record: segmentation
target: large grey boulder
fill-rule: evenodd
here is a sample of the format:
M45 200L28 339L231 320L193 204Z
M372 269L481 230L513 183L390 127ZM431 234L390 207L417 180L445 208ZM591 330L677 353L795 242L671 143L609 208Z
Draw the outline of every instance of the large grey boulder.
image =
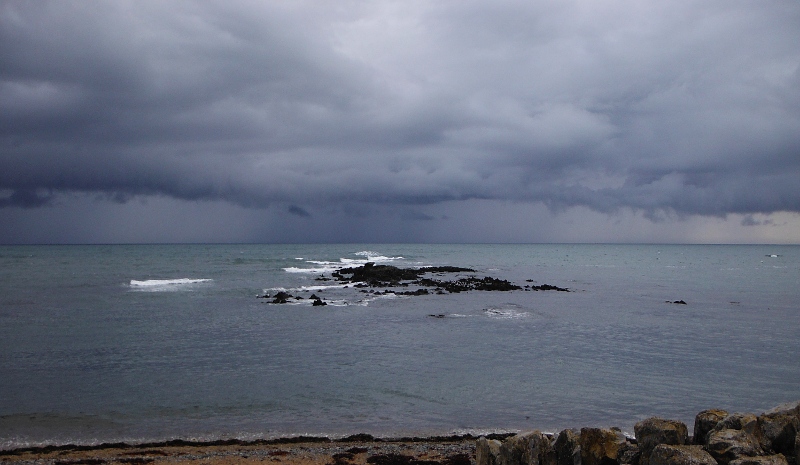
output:
M699 445L676 445L658 444L652 451L650 457L650 465L717 465L715 459Z
M498 459L500 452L501 442L497 440L490 440L485 437L480 437L476 442L476 465L497 465Z
M717 409L709 409L698 413L695 418L693 434L693 444L705 444L708 433L721 421L728 416L728 411Z
M730 461L738 458L747 457L752 457L765 455L758 441L747 431L734 429L723 429L721 430L714 430L709 433L707 441L706 450L722 465L728 465Z
M765 450L782 454L790 458L795 459L797 455L796 437L800 428L800 402L792 404L788 404L778 407L759 416L757 420L760 434L761 444Z
M580 434L578 430L572 429L568 429L560 432L554 444L554 447L557 459L557 465L582 465L581 461Z
M621 449L623 449L627 441L624 435L620 431L602 428L582 428L580 432L580 453L582 465L613 465L619 463L618 459Z
M528 440L527 435L531 433L521 433L505 439L502 443L500 447L497 465L524 465L522 459L528 446Z
M660 444L675 445L686 445L688 438L688 429L684 423L676 421L653 417L639 422L634 426L635 436L638 443L641 455L640 460L640 465L649 465L649 459L652 452L655 447Z
M496 465L556 465L556 455L550 438L539 431L521 433L506 439L499 447L499 453Z
M752 457L742 457L731 461L728 465L788 465L786 457L781 454Z

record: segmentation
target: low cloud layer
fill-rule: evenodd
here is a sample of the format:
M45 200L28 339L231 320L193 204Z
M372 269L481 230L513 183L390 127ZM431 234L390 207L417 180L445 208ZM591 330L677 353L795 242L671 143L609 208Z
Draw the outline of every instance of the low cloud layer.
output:
M673 1L661 5L631 1L562 0L535 2L162 2L4 1L0 8L0 216L13 209L59 209L74 195L90 195L98 202L123 205L138 198L161 197L192 202L219 202L256 211L275 208L301 221L337 211L348 217L388 208L407 221L446 220L448 206L461 202L500 202L543 206L556 213L582 209L604 215L637 214L654 221L696 215L720 219L736 213L742 226L773 224L764 214L800 212L800 5L796 1Z

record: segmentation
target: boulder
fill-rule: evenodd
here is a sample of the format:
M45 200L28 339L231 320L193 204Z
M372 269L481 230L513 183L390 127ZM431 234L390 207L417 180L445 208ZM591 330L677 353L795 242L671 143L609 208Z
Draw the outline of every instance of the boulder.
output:
M650 455L655 447L660 444L675 445L685 445L688 440L688 429L684 423L677 421L669 420L653 417L637 423L634 427L635 434L641 454L640 461L640 465L649 465L649 461Z
M797 435L800 430L800 407L790 404L772 410L759 416L757 420L760 436L759 438L762 446L765 450L781 454L792 459L796 458L797 453L796 440Z
M527 465L557 465L557 459L556 452L554 448L554 442L549 436L537 431L530 435L528 451L523 457L523 462Z
M709 409L698 413L695 418L693 434L693 444L705 444L708 433L721 421L728 416L728 412L724 410L714 409Z
M640 460L641 454L638 445L633 444L629 441L627 441L620 450L618 457L618 462L622 465L640 465Z
M758 441L747 431L734 429L724 429L720 430L714 430L709 433L707 440L706 450L722 465L728 465L730 461L738 458L747 457L752 457L764 455L763 451Z
M527 432L518 434L508 438L501 444L499 452L498 465L527 465L523 459L529 454L528 450L531 437L539 432Z
M501 442L497 440L490 440L485 437L480 437L476 443L476 465L497 465L498 459L500 452Z
M717 465L715 459L699 445L675 445L659 444L652 450L649 461L651 465Z
M742 457L731 461L728 465L788 465L786 457L781 454L752 457Z
M582 428L580 431L580 456L582 465L613 465L619 463L618 458L620 453L627 441L625 437L621 432L609 429L597 428Z
M741 430L748 433L761 442L759 438L763 437L758 424L758 419L755 415L748 413L734 413L728 415L715 426L712 430L717 431L728 429Z
M581 460L580 435L579 431L574 429L568 429L560 432L554 444L554 447L557 458L557 465L582 465Z

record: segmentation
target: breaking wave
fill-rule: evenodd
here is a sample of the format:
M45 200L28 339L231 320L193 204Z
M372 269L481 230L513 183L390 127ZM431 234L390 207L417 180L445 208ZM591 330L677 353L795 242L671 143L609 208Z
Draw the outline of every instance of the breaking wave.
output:
M155 292L160 291L166 291L184 289L188 286L214 281L212 279L198 278L179 278L177 279L162 279L140 280L131 280L129 285L132 290L147 291Z
M343 257L336 261L312 260L298 257L296 260L303 261L311 266L304 267L296 266L283 268L284 271L290 273L323 273L336 271L343 268L350 267L357 267L369 262L376 263L388 263L405 259L401 256L392 257L383 255L377 252L371 251L360 251L353 254L353 255L364 258L349 258Z

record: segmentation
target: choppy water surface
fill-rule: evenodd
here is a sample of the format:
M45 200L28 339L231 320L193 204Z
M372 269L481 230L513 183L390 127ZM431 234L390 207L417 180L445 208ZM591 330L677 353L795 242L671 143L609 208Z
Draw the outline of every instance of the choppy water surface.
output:
M0 246L0 449L45 444L235 437L254 438L309 434L334 436L362 432L378 435L438 434L538 428L552 430L576 426L619 426L628 431L641 418L657 414L691 423L696 412L709 407L756 412L800 397L800 246L518 245L137 245L133 246ZM379 296L316 278L370 261L401 266L450 265L475 268L480 276L567 287L575 292L482 292L421 296ZM274 306L256 296L283 290L305 297L315 293L330 304L314 308L309 300ZM688 305L665 303L683 299Z

